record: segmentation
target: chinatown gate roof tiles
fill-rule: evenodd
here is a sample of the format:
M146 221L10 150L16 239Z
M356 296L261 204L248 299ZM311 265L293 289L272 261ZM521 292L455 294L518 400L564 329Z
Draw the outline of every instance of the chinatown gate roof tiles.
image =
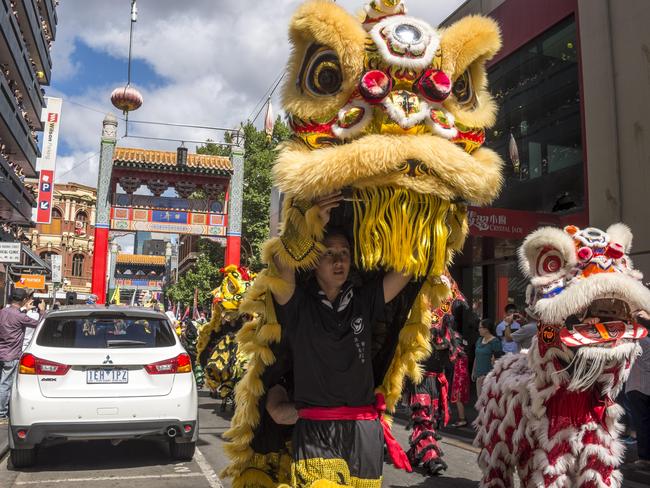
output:
M147 172L152 171L165 174L178 174L231 177L234 170L229 157L197 154L187 154L187 164L181 165L177 164L177 152L119 147L115 147L113 162L114 169L126 169Z
M166 260L165 256L147 255L125 254L117 254L116 264L121 264L143 265L152 266L160 266L164 267Z

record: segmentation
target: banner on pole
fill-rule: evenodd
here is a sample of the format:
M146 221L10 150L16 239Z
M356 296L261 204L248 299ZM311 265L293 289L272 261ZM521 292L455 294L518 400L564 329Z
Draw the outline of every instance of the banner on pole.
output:
M36 167L40 172L37 205L37 210L36 223L47 224L51 222L53 192L54 190L54 179L60 123L62 100L61 98L46 97L47 101L44 132L44 140L42 150L42 157L38 158Z

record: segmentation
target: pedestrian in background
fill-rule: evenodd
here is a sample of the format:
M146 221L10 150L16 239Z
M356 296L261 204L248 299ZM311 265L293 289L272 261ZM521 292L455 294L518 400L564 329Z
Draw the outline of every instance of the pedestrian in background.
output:
M504 354L501 343L495 334L495 329L494 322L489 319L483 319L479 324L479 335L481 336L476 343L475 352L475 357L472 372L472 380L476 381L477 395L480 396L484 379L487 374L492 370L494 361Z
M41 320L40 319L40 314L38 308L40 304L41 300L36 298L32 303L30 308L24 308L20 310L25 312L27 316L37 321ZM25 330L22 347L23 352L26 349L30 342L36 328L27 327Z
M468 358L465 349L466 342L458 335L457 340L459 345L456 359L454 363L454 369L451 393L451 400L456 406L458 414L458 420L452 424L452 427L462 427L467 425L464 405L469 402L470 396L470 383L468 363Z
M650 337L645 337L639 343L642 349L642 355L637 358L631 369L626 386L626 392L632 412L632 418L636 428L636 434L638 455L639 459L635 464L639 464L646 468L650 468ZM645 327L650 328L650 313L643 311L636 313L636 320Z
M23 289L14 289L10 297L10 306L0 310L0 425L8 423L9 400L13 381L21 354L24 335L27 327L35 328L40 321L32 318L21 312L21 308L31 308L32 304L31 295ZM44 302L40 302L39 309L41 315L44 309Z
M520 329L521 325L520 321L524 320L521 314L518 311L516 305L512 304L507 304L504 310L505 315L502 321L496 326L496 336L500 339L502 346L503 353L519 353L519 348L517 344L512 338L511 334Z
M511 338L517 345L519 352L530 349L532 344L532 340L537 334L538 321L528 312L525 317L525 325L523 325L517 330L510 333Z

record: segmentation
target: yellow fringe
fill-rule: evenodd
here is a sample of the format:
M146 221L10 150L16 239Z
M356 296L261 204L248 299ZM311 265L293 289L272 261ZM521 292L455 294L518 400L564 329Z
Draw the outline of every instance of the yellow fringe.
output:
M356 189L354 195L355 264L362 269L369 270L381 268L394 270L412 275L417 279L430 275L438 276L443 272L447 258L446 251L449 232L446 221L450 203L432 195L424 195L404 188L384 187Z
M428 358L431 353L430 338L431 308L439 305L449 294L449 288L442 282L438 276L431 276L425 282L413 305L408 319L400 332L394 355L382 384L377 390L384 394L388 412L393 412L402 392L404 380L407 375L415 383L420 383L422 376L422 370L419 363Z
M246 294L240 308L243 311L255 311L252 319L243 325L236 338L242 352L250 356L247 372L235 387L235 401L236 409L229 429L222 435L228 442L224 445L224 450L231 461L230 465L222 471L221 477L233 477L233 487L257 486L277 486L260 468L266 458L254 452L250 446L254 433L260 421L259 401L265 392L261 377L266 367L274 363L276 359L270 347L272 343L280 342L281 336L281 327L276 318L270 290L275 287L285 286L284 282L278 277L272 264L268 269L260 273ZM289 479L288 467L285 459L280 459L281 463L280 471L284 473L285 478L278 481L281 482ZM269 467L268 473L274 470ZM264 483L271 481L270 485Z
M313 205L309 202L303 201L293 198L288 198L285 202L283 208L283 224L280 237L271 239L265 243L262 253L264 263L272 265L274 255L283 265L292 269L298 269L305 270L314 268L323 249L321 242L324 234L324 227L321 220L318 207Z

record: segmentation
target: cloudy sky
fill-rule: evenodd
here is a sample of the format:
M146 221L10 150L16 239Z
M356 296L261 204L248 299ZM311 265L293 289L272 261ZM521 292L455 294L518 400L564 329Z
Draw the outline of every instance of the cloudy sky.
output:
M288 56L287 25L292 13L301 2L297 0L137 0L138 18L134 32L132 82L143 94L145 104L130 116L132 120L149 120L210 126L233 127L255 116L266 93L281 74ZM112 89L125 84L127 76L130 0L61 0L57 13L59 20L55 42L52 49L53 65L51 86L46 87L46 95L64 98L57 164L57 182L71 181L96 186L99 140L103 116L110 111L121 117L109 102ZM462 4L464 0L408 0L409 14L436 25ZM219 133L212 131L129 124L129 134L190 140L220 139ZM157 148L173 150L178 142L163 143L131 138L118 140L119 146ZM352 14L362 8L363 0L338 0ZM272 101L277 114L279 103L276 95ZM120 121L119 136L124 136L124 123ZM263 111L256 123L260 125L264 115Z

